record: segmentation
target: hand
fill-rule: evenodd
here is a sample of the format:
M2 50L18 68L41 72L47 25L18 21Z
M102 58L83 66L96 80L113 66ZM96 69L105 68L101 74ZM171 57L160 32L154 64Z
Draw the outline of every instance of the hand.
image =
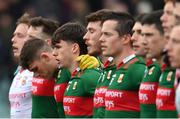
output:
M99 61L93 56L91 56L87 54L86 55L82 55L78 57L76 57L78 58L75 60L79 62L79 66L81 70L93 68L95 68L99 67Z

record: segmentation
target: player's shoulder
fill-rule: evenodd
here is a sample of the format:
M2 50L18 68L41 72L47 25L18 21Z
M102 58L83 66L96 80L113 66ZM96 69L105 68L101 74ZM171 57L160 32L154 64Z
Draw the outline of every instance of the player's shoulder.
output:
M87 79L97 78L98 76L98 79L101 74L101 70L97 69L86 69L81 73L83 74L79 77Z
M34 73L30 71L27 69L20 71L20 74L23 76L33 77Z
M136 56L136 57L129 61L124 67L124 68L129 70L132 69L136 69L134 70L139 69L143 68L144 69L146 67L145 62L146 61L142 60L144 59L138 56Z

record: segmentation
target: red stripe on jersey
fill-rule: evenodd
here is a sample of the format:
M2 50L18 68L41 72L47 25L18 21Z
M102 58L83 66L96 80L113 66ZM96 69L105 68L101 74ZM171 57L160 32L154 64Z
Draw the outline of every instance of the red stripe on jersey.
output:
M136 91L128 91L112 90L107 90L106 94L105 95L105 100L106 110L113 111L140 111L139 104L138 96L138 92Z
M64 96L63 101L64 108L65 114L65 115L74 116L92 116L93 110L93 98L91 97L84 97L68 96Z
M36 78L34 77L32 81L32 91L33 95L44 96L54 96L54 90L55 80L54 79L48 80L50 79Z
M54 88L54 94L56 102L63 102L63 99L64 93L68 84L69 83L64 83L60 84L56 84Z
M139 100L141 104L155 104L156 102L156 96L158 84L157 82L142 82L140 86L139 93Z
M176 110L175 105L175 93L174 89L167 88L163 87L158 87L156 99L156 108L159 110Z
M102 86L98 88L96 88L94 95L94 107L97 108L101 107L105 107L105 94L107 90L107 86Z

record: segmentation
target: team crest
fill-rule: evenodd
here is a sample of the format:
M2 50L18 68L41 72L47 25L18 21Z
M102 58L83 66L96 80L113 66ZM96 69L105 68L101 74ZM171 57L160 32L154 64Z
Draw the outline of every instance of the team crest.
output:
M77 86L77 82L75 82L73 86L73 90L75 90Z
M108 73L107 78L107 79L111 79L110 78L112 71L111 69Z
M151 75L152 74L155 67L153 67L149 70L148 74Z
M25 85L26 83L26 81L27 77L25 76L20 78L21 82L21 85Z
M172 70L171 72L168 73L167 77L167 81L171 81L171 78L173 74Z
M21 82L22 85L25 85L26 83L26 79L22 79Z
M120 74L120 75L117 81L119 83L121 83L124 76L124 74Z

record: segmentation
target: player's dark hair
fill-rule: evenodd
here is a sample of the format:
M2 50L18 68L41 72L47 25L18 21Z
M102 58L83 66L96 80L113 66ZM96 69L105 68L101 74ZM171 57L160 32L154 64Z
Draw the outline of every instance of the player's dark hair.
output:
M27 41L26 41L21 51L20 58L20 65L25 69L29 69L29 66L34 60L39 58L39 55L41 52L48 51L52 50L50 46L48 45L46 41L39 39L33 38L35 39L31 39Z
M51 37L52 37L52 36L56 29L60 26L59 22L54 20L40 17L35 17L30 20L30 25L34 27L41 27L42 25L43 29L42 30L43 32Z
M154 24L158 31L162 34L164 34L164 33L162 25L160 18L162 16L163 12L162 10L157 10L159 11L155 11L144 16L142 20L142 25L146 24L149 25L153 25Z
M135 19L136 22L140 22L141 24L143 17L147 14L143 13L141 14L139 14Z
M30 15L26 13L25 13L17 20L16 25L22 24L20 23L27 24L29 27L30 23Z
M129 34L132 35L132 29L133 27L135 22L134 19L130 14L122 12L113 12L103 17L103 22L107 20L112 20L117 21L117 25L115 29L119 34L120 36Z
M104 19L102 18L113 11L111 10L106 9L102 9L100 10L99 10L95 12L91 13L85 17L86 19L86 21L87 23L92 22L101 21Z
M77 43L79 45L80 49L80 55L83 54L87 54L87 46L84 41L83 38L84 34L85 36L86 31L85 27L79 23L69 23L71 22L67 23L61 26L61 27L56 30L52 38L52 44L55 45L55 44L60 42L60 40L66 41L68 42Z

